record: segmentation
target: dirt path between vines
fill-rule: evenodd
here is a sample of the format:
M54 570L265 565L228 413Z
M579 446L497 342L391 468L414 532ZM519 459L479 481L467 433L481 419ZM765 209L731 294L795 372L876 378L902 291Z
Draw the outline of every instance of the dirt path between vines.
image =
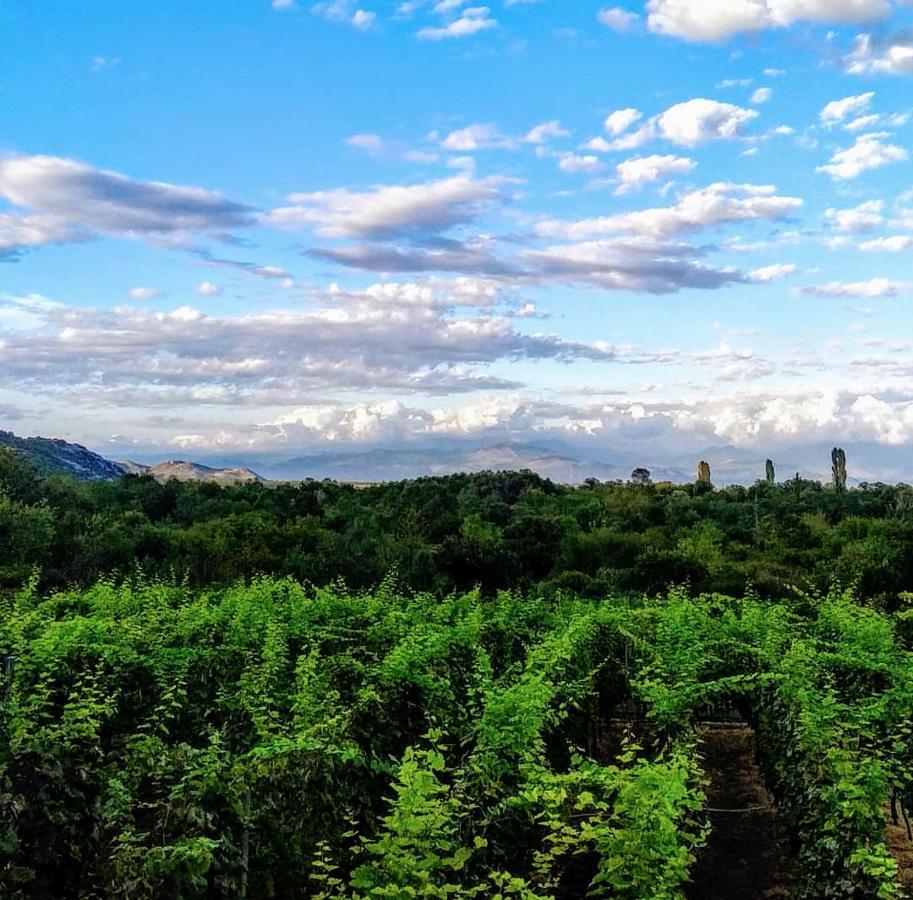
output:
M913 897L913 844L908 837L906 829L902 821L898 825L894 825L890 814L888 814L885 835L886 844L898 863L898 879L904 891L904 896Z
M700 851L692 872L692 884L686 892L689 900L771 900L789 897L789 861L784 842L777 829L776 812L767 793L761 784L752 745L753 732L746 725L708 724L699 729L700 747L709 781L707 803L712 830L705 848Z

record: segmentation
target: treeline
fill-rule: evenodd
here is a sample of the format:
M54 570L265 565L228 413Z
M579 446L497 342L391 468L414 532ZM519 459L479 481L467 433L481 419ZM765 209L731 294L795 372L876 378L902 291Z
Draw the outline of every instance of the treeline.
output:
M192 585L227 584L262 572L320 585L340 579L354 589L373 587L393 572L405 588L443 594L479 587L488 594L502 588L597 597L613 594L659 594L671 584L690 586L693 591L780 597L793 584L824 589L835 580L854 587L863 598L888 598L913 589L913 487L876 484L845 490L804 480L717 489L702 480L690 485L590 482L580 488L561 487L530 472L462 474L360 488L331 482L223 487L204 483L155 482L151 477L128 476L113 482L87 483L60 477L39 477L19 455L0 452L0 588L18 587L38 572L40 589L91 584L101 577L142 572L148 577L185 580Z

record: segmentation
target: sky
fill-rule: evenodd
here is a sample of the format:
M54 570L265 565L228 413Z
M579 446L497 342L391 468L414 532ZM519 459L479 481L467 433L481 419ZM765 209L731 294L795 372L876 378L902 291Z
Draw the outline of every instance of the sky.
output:
M864 442L900 448L913 439L913 159L913 2L900 0L624 0L617 6L578 0L413 0L213 0L0 2L0 299L0 429L68 438L119 457L287 454L357 448L555 439L572 446L662 452L726 444L769 454L802 444Z

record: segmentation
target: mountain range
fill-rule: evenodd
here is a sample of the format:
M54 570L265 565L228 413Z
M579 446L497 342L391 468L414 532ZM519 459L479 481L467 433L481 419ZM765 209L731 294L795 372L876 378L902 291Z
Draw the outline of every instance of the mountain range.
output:
M124 469L120 464L113 462L83 446L58 439L39 437L21 438L9 431L0 431L0 448L5 447L28 458L39 472L45 475L64 474L88 481L108 480L117 478L124 474Z
M331 451L295 456L258 454L252 458L212 457L202 461L114 461L76 443L40 437L21 438L7 431L0 431L0 444L29 457L43 474L67 474L83 480L111 480L126 474L149 474L161 481L174 480L233 484L312 479L370 483L463 472L528 469L559 483L580 483L590 477L602 481L629 480L633 469L643 466L650 470L654 481L686 483L694 479L698 460L705 459L711 463L714 484L751 484L764 476L765 458L752 450L724 444L645 460L642 454L624 450L604 452L559 443L505 442L491 444L457 443L447 446L415 446ZM881 481L892 482L913 480L913 460L907 448L870 444L846 444L852 483ZM775 460L780 481L800 473L804 477L827 482L830 478L830 446L812 444L791 447L788 457Z
M259 475L247 467L216 468L196 463L174 460L151 465L145 465L129 461L118 463L124 474L151 475L162 482L167 480L210 482L222 484L246 484L266 481Z

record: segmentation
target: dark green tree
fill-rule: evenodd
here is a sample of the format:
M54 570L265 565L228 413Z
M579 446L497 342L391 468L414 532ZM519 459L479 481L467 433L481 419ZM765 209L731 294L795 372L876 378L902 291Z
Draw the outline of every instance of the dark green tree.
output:
M846 455L843 449L835 447L832 451L832 474L834 487L839 494L846 490L847 475L846 462Z

